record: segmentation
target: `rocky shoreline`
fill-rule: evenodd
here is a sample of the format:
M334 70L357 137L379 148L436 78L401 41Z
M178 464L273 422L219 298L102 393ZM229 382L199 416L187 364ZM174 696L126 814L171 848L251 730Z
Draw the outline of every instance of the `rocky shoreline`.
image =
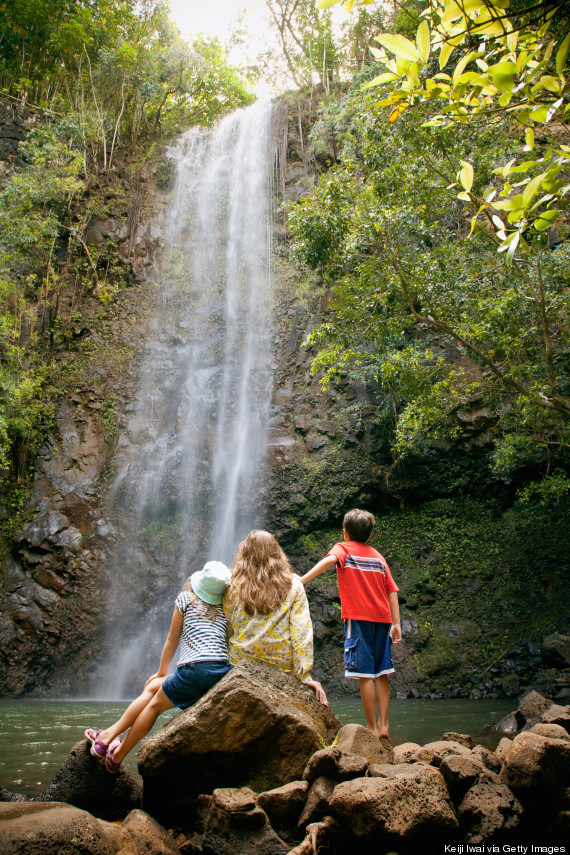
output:
M205 855L342 855L353 850L363 853L445 852L450 846L527 845L562 845L570 826L570 709L533 691L522 698L517 709L493 727L502 737L495 751L474 743L470 736L451 732L426 745L411 743L393 746L356 724L341 725L331 708L318 705L313 692L289 676L259 663L240 663L194 706L179 714L141 743L138 759L142 788L123 767L117 775L109 774L101 761L91 756L86 740L76 744L52 782L32 801L0 789L0 850L6 855L164 855L178 852Z

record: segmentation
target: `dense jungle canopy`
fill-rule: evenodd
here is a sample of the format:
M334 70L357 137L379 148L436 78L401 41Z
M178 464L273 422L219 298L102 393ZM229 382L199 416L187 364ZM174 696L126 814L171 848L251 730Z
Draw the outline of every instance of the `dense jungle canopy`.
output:
M59 312L58 293L72 279L97 296L103 309L129 280L130 271L107 251L101 256L86 242L86 228L97 202L92 192L100 176L112 172L119 148L147 152L192 124L210 124L229 111L251 102L259 78L319 94L321 107L309 141L322 173L314 193L288 210L294 252L299 262L316 269L332 289L331 313L312 332L309 345L325 384L340 374L380 381L386 393L385 423L396 460L456 437L463 410L476 408L492 424L496 439L489 461L489 477L515 484L521 501L555 501L570 491L570 386L568 197L570 152L568 59L570 40L567 4L551 0L443 0L379 3L345 1L352 14L339 24L329 11L339 0L266 0L271 39L255 61L237 67L229 62L229 49L248 38L237 26L231 45L201 34L186 42L169 19L168 4L154 0L7 0L0 7L0 78L4 100L22 107L32 128L0 185L0 467L8 501L5 522L23 504L33 460L69 378L53 355L72 338L81 314Z

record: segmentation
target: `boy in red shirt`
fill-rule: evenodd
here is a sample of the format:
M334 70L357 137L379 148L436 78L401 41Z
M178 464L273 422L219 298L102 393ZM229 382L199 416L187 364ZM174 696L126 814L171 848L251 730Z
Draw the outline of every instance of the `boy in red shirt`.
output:
M343 521L344 543L336 543L327 555L300 579L305 584L336 564L342 610L341 615L345 623L345 677L359 679L360 692L368 729L380 738L388 738L389 683L387 675L394 671L390 644L402 641L397 588L384 557L368 544L376 520L371 512L355 509L346 514ZM379 715L376 721L376 703Z

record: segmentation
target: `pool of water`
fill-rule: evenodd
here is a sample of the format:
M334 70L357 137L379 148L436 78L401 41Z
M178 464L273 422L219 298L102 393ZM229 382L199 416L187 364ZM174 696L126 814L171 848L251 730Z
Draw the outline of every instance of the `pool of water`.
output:
M49 783L76 742L83 739L85 728L103 729L117 719L127 706L125 702L18 700L0 700L0 784L7 790L30 797L35 795ZM491 746L498 741L488 734L481 734L481 729L497 721L514 708L513 702L506 700L462 700L393 700L390 706L390 736L394 745L410 741L422 744L436 740L446 731L469 733L479 742ZM343 724L353 723L366 724L359 699L331 700L335 712ZM125 764L131 773L137 776L136 750L127 757ZM159 718L156 727L160 727L176 711L168 712Z

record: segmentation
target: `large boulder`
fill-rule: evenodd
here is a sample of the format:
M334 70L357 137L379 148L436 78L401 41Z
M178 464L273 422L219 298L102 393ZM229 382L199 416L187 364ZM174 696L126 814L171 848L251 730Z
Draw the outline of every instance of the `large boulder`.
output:
M459 824L443 778L437 769L420 764L404 764L393 777L363 778L337 784L330 802L330 812L342 825L347 835L363 844L373 843L375 848L381 844L399 851L401 846L414 843L421 844L422 840L428 839L434 844L445 839L449 840Z
M142 800L142 789L140 785L123 766L117 774L109 774L102 759L93 757L90 753L90 744L85 739L74 745L63 764L52 780L33 801L63 802L88 811L98 817L111 820L123 817L132 810L141 806Z
M489 731L503 734L514 735L518 733L524 728L528 730L535 724L540 721L543 714L553 705L553 701L545 697L536 691L532 690L522 697L516 710L506 716L495 724L488 728Z
M519 701L518 712L524 719L524 729L527 730L540 721L543 714L553 705L553 701L545 697L539 693L533 690L527 694Z
M164 824L175 824L194 810L198 794L209 794L216 788L249 786L258 793L301 778L308 760L323 744L330 744L341 726L330 706L323 706L317 700L313 690L303 685L293 676L259 662L243 661L238 664L197 703L168 721L163 728L150 736L141 745L138 756L144 787L143 807Z
M113 855L114 851L103 829L97 820L87 812L63 803L9 802L0 804L0 852L4 855Z
M484 843L494 843L510 838L519 824L523 808L512 792L498 776L491 772L484 770L479 776L476 784L469 789L458 808L460 826L466 842L475 846Z
M570 777L570 741L549 738L532 731L517 734L504 761L502 776L505 783L521 798L532 797L532 792L539 789L543 791L552 790L566 786Z

